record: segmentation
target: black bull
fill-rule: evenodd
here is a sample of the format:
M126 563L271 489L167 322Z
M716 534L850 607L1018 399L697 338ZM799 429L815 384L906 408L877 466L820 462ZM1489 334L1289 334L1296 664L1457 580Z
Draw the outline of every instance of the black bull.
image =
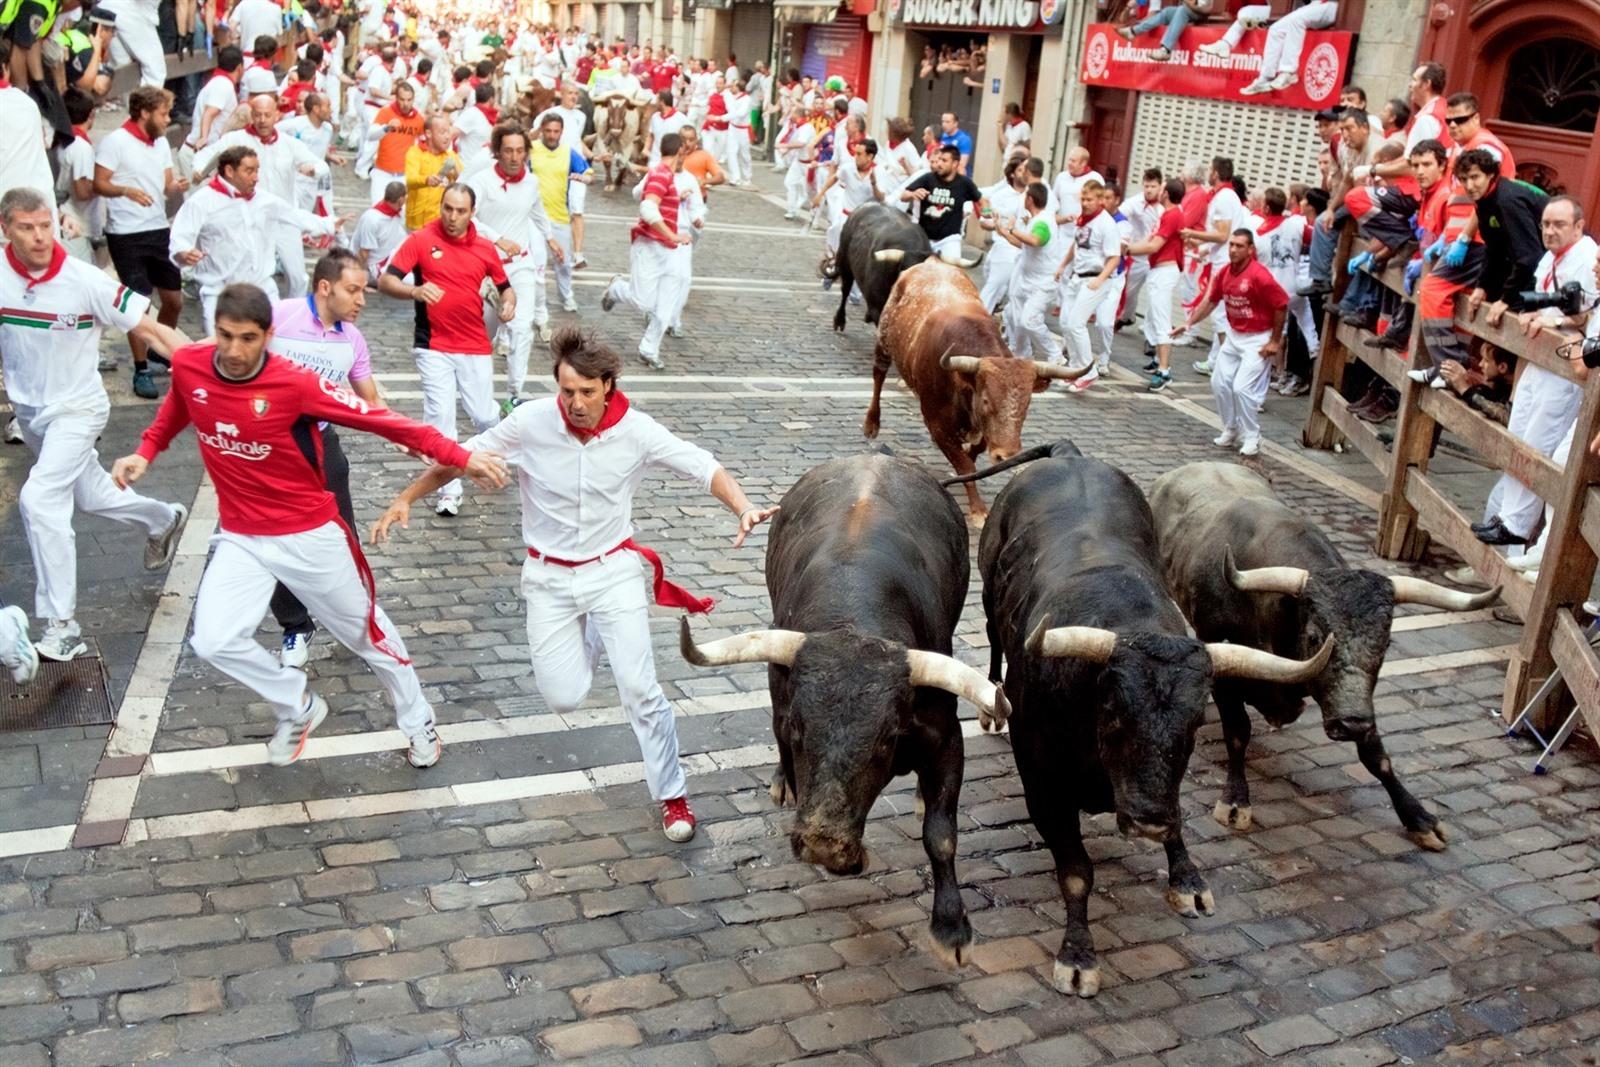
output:
M695 645L684 622L683 656L698 666L767 661L775 737L781 762L772 782L773 801L799 805L790 839L795 856L839 874L859 874L866 862L862 839L869 808L893 776L915 772L925 810L922 837L933 875L932 949L947 962L963 963L972 935L955 877L956 816L963 771L963 744L955 697L960 694L978 705L985 727L1005 722L1005 697L976 670L950 657L953 635L966 595L970 570L966 526L958 508L925 467L889 456L873 454L830 461L805 474L784 497L769 536L765 569L776 627Z
M1418 603L1455 611L1476 610L1495 601L1498 590L1474 596L1410 577L1388 576L1349 567L1328 537L1312 523L1278 500L1263 477L1234 463L1193 463L1169 472L1155 483L1150 500L1157 524L1166 576L1175 596L1202 639L1228 641L1294 657L1332 636L1336 651L1324 670L1306 685L1273 685L1237 680L1218 681L1213 688L1228 748L1228 785L1213 814L1224 826L1248 830L1252 820L1244 760L1252 728L1245 704L1253 706L1275 727L1297 720L1307 693L1318 702L1329 739L1355 742L1360 762L1385 788L1409 838L1433 851L1446 848L1445 828L1398 780L1379 734L1371 696L1387 650L1394 607L1401 603Z
M1321 670L1332 650L1325 646L1312 660L1296 661L1230 645L1207 645L1191 636L1162 579L1151 512L1139 488L1121 470L1082 456L1068 441L1027 451L985 474L1046 457L1020 473L998 494L980 541L979 560L991 653L991 679L998 679L1005 661L1004 691L1011 708L1012 745L1031 819L1052 853L1067 918L1053 982L1061 992L1093 997L1101 982L1087 915L1094 870L1081 836L1079 813L1114 812L1120 832L1161 841L1169 870L1168 904L1182 915L1211 914L1214 899L1183 841L1179 791L1214 676L1237 676L1302 680Z
M933 256L931 244L921 228L905 213L885 204L870 203L854 210L843 226L834 268L840 287L840 305L834 317L834 330L844 331L849 294L853 285L860 289L865 306L864 322L876 325L898 278L903 271ZM953 264L967 270L981 262L981 255L974 259L957 261Z

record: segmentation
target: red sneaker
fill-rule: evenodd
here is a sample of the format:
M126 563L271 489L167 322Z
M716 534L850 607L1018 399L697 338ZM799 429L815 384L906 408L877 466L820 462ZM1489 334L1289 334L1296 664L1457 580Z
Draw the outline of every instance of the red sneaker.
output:
M687 842L694 837L696 829L696 819L688 804L686 796L661 801L663 832L668 839L676 843Z

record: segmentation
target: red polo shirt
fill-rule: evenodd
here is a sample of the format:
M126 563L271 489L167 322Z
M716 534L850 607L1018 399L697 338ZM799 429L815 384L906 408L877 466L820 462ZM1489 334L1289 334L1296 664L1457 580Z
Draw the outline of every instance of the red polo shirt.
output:
M492 350L484 321L484 308L480 290L486 277L503 293L509 286L497 249L470 224L464 236L458 239L447 235L437 218L409 235L393 253L387 270L392 274L419 284L431 283L443 289L445 295L433 306L415 300L414 346L450 354L490 355Z
M1230 264L1214 273L1209 298L1223 304L1230 329L1241 334L1263 333L1272 328L1275 311L1286 308L1290 299L1268 269L1253 257L1243 270L1236 272Z

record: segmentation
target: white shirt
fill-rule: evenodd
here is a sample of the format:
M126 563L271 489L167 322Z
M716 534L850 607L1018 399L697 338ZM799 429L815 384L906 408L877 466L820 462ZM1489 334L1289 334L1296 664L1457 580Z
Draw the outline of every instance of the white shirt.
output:
M250 148L257 153L260 163L259 188L291 204L295 202L298 168L303 165L313 166L317 180L327 177L330 172L325 156L315 156L305 143L280 132L270 145L256 136L251 126L225 134L211 146L197 153L194 160L194 173L205 174L222 151L236 145Z
M457 150L467 171L473 170L487 155L487 145L493 128L482 110L474 104L464 107L455 116L453 121L457 136Z
M301 114L282 120L277 126L280 136L288 136L304 144L313 156L325 161L330 150L336 129L332 120L324 121L320 127L313 126L308 116ZM328 209L332 208L332 182L331 169L326 176L311 177L295 172L296 205L310 210L319 194L326 196Z
M238 105L238 94L233 79L218 73L208 79L196 97L190 129L186 142L191 148L201 148L213 143L221 136L228 119ZM213 117L204 142L199 141L199 132L203 118L207 110L214 108L218 112Z
M1019 255L1013 284L1030 291L1055 286L1054 273L1063 257L1062 242L1059 237L1059 229L1047 207L1030 219L1025 219L1016 226L1019 232L1033 234L1041 225L1048 230L1048 239L1037 247L1025 246L1018 248L1003 239L996 242L996 248L1003 243ZM1078 262L1082 255L1081 248L1070 268L1074 273L1080 270Z
M887 139L880 142L881 146L877 164L886 170L885 177L893 178L894 188L899 188L926 169L924 157L912 139L908 138L889 148Z
M991 209L991 220L997 223L1003 220L1013 224L1017 223L1023 212L1025 196L1003 179L989 187L981 190ZM988 253L988 261L1004 263L1018 258L1022 250L1003 238L996 236ZM1060 257L1058 247L1056 259L1058 265Z
M358 254L363 251L368 251L367 266L370 279L376 283L389 257L408 235L404 222L404 210L394 216L386 215L374 206L363 213L358 221L351 239L351 249Z
M26 92L12 87L0 89L0 144L6 145L6 151L0 153L0 193L18 187L31 187L47 197L56 184L46 153L46 133L38 106Z
M236 33L236 42L248 57L258 36L280 37L284 19L284 9L269 0L239 0L232 13L230 21Z
M1263 234L1259 227L1265 224L1265 220L1256 220L1254 241L1258 260L1268 269L1285 293L1292 295L1297 292L1297 277L1304 248L1307 223L1303 215L1290 214L1272 230Z
M601 556L635 534L631 516L634 495L649 466L664 467L690 479L707 492L720 465L708 451L680 439L637 408L630 409L617 424L581 445L566 427L554 396L526 401L494 427L470 439L464 446L470 450L487 449L500 453L518 470L523 538L527 547L561 560L579 561Z
M1009 157L1012 148L1022 143L1031 141L1031 124L1024 120L1013 125L1008 122L1004 128L1003 133L1006 149L1005 156Z
M587 130L587 117L581 109L556 106L546 110L534 124L532 128L536 131L542 123L544 116L554 114L562 119L561 145L570 148L578 148L582 152L581 141Z
M561 59L558 51L550 50L543 53L534 64L533 75L547 88L555 88L560 78L562 69Z
M707 216L707 209L698 181L693 174L680 170L674 176L675 188L680 199L679 220L696 242L704 229L693 227L693 223L698 220L703 224ZM642 194L642 179L638 193Z
M61 202L68 205L84 224L88 237L98 240L104 232L105 209L103 198L93 195L86 201L77 201L72 194L73 182L82 178L92 182L94 174L95 152L93 145L86 139L75 136L72 142L59 151L60 181L57 193Z
M199 249L206 254L192 269L196 283L202 291L218 291L229 283L256 283L271 292L271 279L276 260L273 228L280 223L294 225L306 232L323 235L333 234L333 219L317 217L294 207L292 203L259 188L249 200L234 193L219 192L208 182L187 199L173 220L169 242L169 254L175 261L178 253Z
M1208 203L1205 218L1205 230L1216 232L1219 222L1226 222L1228 233L1240 226L1247 217L1241 201L1231 185L1223 185L1218 187ZM1219 241L1206 246L1206 255L1214 271L1228 265L1228 241L1226 236Z
M1127 219L1130 242L1140 242L1147 238L1156 228L1164 211L1158 200L1154 201L1146 201L1142 191L1125 199L1118 210ZM1133 257L1137 259L1145 259L1148 257Z
M34 285L30 294L25 281L6 261L0 261L0 353L3 357L6 391L14 406L29 409L35 426L58 410L103 410L109 402L97 368L102 328L108 324L126 333L137 325L149 307L149 299L117 283L93 264L68 256L54 279Z
M132 234L164 229L168 226L165 208L165 178L173 165L170 147L164 137L159 137L151 144L147 144L121 126L107 134L96 148L96 165L105 167L110 171L112 184L143 190L151 199L149 206L141 206L125 196L108 199L106 229L109 234Z
M1053 185L1054 210L1063 235L1070 236L1075 226L1075 220L1082 213L1081 190L1084 184L1091 180L1103 183L1103 179L1097 171L1090 169L1075 177L1065 170L1059 174Z
M238 102L247 103L251 97L261 94L277 95L279 88L278 79L269 66L260 66L253 59L245 68L240 78L238 89Z
M783 136L783 142L789 152L789 176L797 176L804 177L808 165L802 158L804 151L811 143L815 136L815 129L808 123L795 128Z
M852 156L840 163L837 172L839 185L843 192L843 209L847 213L876 200L877 183L882 180L875 163L864 176L859 169L856 161Z
M392 100L394 86L397 76L396 72L384 66L380 59L373 58L378 60L372 63L371 68L367 71L365 105L373 109L379 109Z
M735 93L731 90L725 90L723 95L727 108L727 116L730 127L748 129L751 125L751 100L748 93Z
M1535 269L1535 290L1544 293L1555 293L1568 283L1576 282L1583 288L1585 307L1591 306L1600 295L1595 284L1595 264L1600 248L1590 236L1583 235L1556 261L1554 253L1546 251ZM1546 308L1541 310L1542 317L1555 321L1563 317L1558 308ZM1600 318L1592 313L1590 319Z
M1076 245L1076 252L1069 268L1069 273L1075 275L1097 275L1104 267L1106 260L1120 255L1121 235L1116 222L1110 213L1101 209L1083 226L1075 226L1073 238Z
M712 94L715 90L715 81L718 75L709 71L691 74L689 80L691 106L698 108L706 107Z
M493 166L473 172L463 181L476 193L477 201L473 218L481 234L492 242L505 237L515 243L523 250L513 262L523 262L530 248L538 249L530 264L535 266L544 261L543 245L551 236L550 222L544 209L539 181L525 165L520 181L508 182L501 178Z

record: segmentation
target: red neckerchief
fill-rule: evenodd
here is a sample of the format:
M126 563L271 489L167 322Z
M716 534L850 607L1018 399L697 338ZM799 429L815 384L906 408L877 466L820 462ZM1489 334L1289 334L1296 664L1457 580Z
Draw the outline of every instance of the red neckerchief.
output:
M233 79L230 73L217 69L213 73L211 81L221 79L229 81L231 86Z
M476 106L483 114L491 126L497 124L499 116L498 109L492 105L486 104L477 104Z
M1576 240L1560 250L1553 253L1553 260L1549 276L1539 284L1539 289L1549 291L1553 290L1557 270L1562 259L1578 242Z
M246 127L250 135L254 137L263 145L271 145L275 143L278 138L278 133L275 127L269 136L265 137L260 134L253 124Z
M557 406L563 421L570 433L581 442L586 443L617 424L630 408L630 401L614 386L607 399L605 409L597 426L592 429L580 428L572 422L565 406L558 400Z
M247 201L253 199L253 193L246 195L228 183L218 175L213 177L208 184L209 188L231 199L241 199Z
M887 142L889 148L892 150L896 149L900 143L904 143L908 139L904 138L896 140L889 138Z
M399 216L401 208L392 206L384 201L380 201L373 205L373 209L388 217L394 218Z
M1021 118L1013 118L1008 120L1008 124L1013 127L1022 124L1025 120Z
M12 87L9 81L3 77L0 77L0 89L8 89Z
M1264 216L1262 223L1258 231L1262 236L1270 233L1281 226L1287 219L1287 215L1278 215L1274 216Z
M272 66L270 62L256 57L251 64L251 69L264 69L271 72Z
M513 184L520 183L526 176L528 172L526 166L514 177L506 174L499 163L495 163L493 169L495 174L502 182L503 189L508 188L509 184Z
M662 119L669 119L676 114L675 108L670 107L658 113Z
M1094 212L1086 215L1081 213L1075 225L1080 228L1086 225L1090 222L1104 210L1097 208Z
M76 138L82 140L88 144L90 140L87 132L84 127L75 125L71 128Z
M35 278L30 271L15 254L13 245L7 244L5 251L6 259L13 270L24 279L26 289L30 290L39 285L51 281L61 270L67 258L66 249L58 242L53 245L51 259L42 276Z
M467 79L467 84L474 89L482 82L475 74Z
M154 146L154 138L150 136L139 122L131 118L122 124L121 128L129 133L146 146Z

